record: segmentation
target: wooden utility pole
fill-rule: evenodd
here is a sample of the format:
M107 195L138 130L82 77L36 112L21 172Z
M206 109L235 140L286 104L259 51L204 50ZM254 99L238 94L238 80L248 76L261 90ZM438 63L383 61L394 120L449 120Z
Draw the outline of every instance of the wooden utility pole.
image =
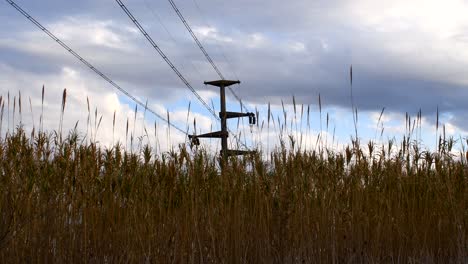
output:
M228 150L228 139L229 135L227 127L227 119L234 118L249 117L249 124L256 124L256 118L254 113L248 113L230 112L226 111L226 102L225 89L230 86L234 84L239 84L241 81L225 80L217 80L215 81L204 82L205 85L209 85L216 86L220 88L220 103L221 111L219 112L219 116L221 120L221 131L212 132L200 135L190 135L189 137L197 146L199 143L199 138L221 138L221 149L220 153L223 160L226 161L229 156L240 155L244 155L254 153L254 151Z

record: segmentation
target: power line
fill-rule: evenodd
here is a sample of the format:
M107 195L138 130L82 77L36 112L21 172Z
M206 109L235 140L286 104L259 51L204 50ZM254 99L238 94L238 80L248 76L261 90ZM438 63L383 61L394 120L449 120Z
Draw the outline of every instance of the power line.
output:
M163 117L153 110L147 107L147 103L146 105L117 84L111 79L106 75L96 68L67 45L59 39L41 24L20 7L16 3L11 0L6 0L7 2L24 16L50 37L75 57L101 77L133 101L139 105L143 107L148 111L153 114L160 119L166 122L171 126L183 134L188 135L187 132L173 124L168 120Z
M183 16L179 10L173 0L168 0L176 13L186 28L189 32L196 43L205 56L207 60L208 60L221 79L225 79L224 77L209 55L204 48L192 30L188 23Z
M240 79L239 78L230 60L225 53L222 45L220 40L215 38L215 39L217 43L216 47L217 47L225 61L228 65L236 79ZM195 6L205 25L206 25L210 28L212 28L212 27L207 21L205 18L204 12L201 10L200 6L197 1L198 0L193 0L193 2Z
M216 114L216 113L203 99L195 90L191 85L184 77L170 60L154 41L137 20L123 3L121 0L116 0L116 1L122 9L137 27L150 43L153 47L160 55L187 87L197 98L214 117L220 122L220 118Z
M168 0L176 13L186 28L189 32L201 51L212 66L221 79L225 80L224 76L222 74L216 65L203 46L193 31L190 26L177 7L173 0ZM242 107L248 111L248 109L243 103L240 97L233 91L231 87L228 87L231 92L235 98L239 101Z
M156 19L165 31L174 45L177 45L177 42L175 38L171 33L168 28L164 23L160 15L156 12L154 8L152 8L148 1L149 0L144 0L144 2L147 8ZM190 64L195 71L198 75L199 76L201 76L201 74L197 67L195 65L192 60L189 60ZM182 62L181 67L182 65L182 71L184 68L184 66Z
M215 39L217 43L217 46L216 46L221 53L225 61L228 65L236 78L239 79L239 78L236 73L232 64L225 53L220 40L216 38ZM239 101L242 113L244 110L245 108L246 112L250 112L248 108L243 104L242 99L237 96L237 95L231 87L228 87L229 91L231 91L232 95ZM197 0L193 0L193 4L194 3L197 10L203 21L208 27L212 28L212 26L207 22L201 9L199 4L198 4ZM237 139L237 135L234 135L234 138L244 146L248 148L241 140ZM244 140L246 135L245 131L245 127L243 127L244 135ZM242 124L244 124L244 122L242 119ZM239 86L240 88L240 83Z
M138 21L124 4L121 0L115 0L118 4L145 37L150 43L153 47L160 55L182 81L192 92L197 98L205 107L215 118L217 120L221 122L221 118L217 116L215 111L207 104L184 77L170 60L154 41ZM249 149L244 143L239 140L237 136L228 129L228 131L232 134L237 141L246 148Z

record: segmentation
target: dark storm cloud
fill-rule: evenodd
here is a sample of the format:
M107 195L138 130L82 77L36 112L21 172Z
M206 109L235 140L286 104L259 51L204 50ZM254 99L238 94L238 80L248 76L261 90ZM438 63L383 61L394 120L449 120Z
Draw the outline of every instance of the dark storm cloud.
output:
M278 103L294 95L299 103L316 103L319 92L327 105L348 108L350 104L349 67L354 64L354 95L356 104L360 110L379 111L383 107L396 112L414 112L422 107L424 113L433 114L437 106L444 111L457 113L457 124L468 130L459 117L468 112L464 99L468 97L466 74L461 69L467 68L467 60L456 52L466 44L466 25L460 25L461 30L441 42L437 34L420 28L402 20L389 20L387 24L375 24L373 19L356 15L350 5L366 1L351 2L347 1L263 1L241 0L237 1L197 0L198 1L175 1L211 55L226 76L233 78L238 76L244 84L238 89L239 95L247 101L263 104L269 102ZM17 1L45 24L53 25L65 21L72 16L79 20L65 25L78 28L87 21L112 21L105 29L121 37L124 45L130 45L129 50L88 44L88 39L69 39L77 51L115 79L138 88L141 96L159 100L173 96L180 89L186 89L167 65L138 32L132 32L135 28L115 2L116 1ZM203 81L217 78L167 2L143 0L141 1L124 1L172 61L197 89L204 89ZM78 65L75 59L65 52L42 55L38 50L26 50L11 46L0 45L1 62L16 68L31 71L58 71L62 65ZM0 29L1 38L25 42L20 33L38 31L5 3L0 7L0 14L10 27ZM158 16L170 32L170 36L159 23ZM50 48L61 49L50 40ZM400 21L402 29L393 29ZM45 34L40 42L48 40ZM209 25L215 28L206 30Z

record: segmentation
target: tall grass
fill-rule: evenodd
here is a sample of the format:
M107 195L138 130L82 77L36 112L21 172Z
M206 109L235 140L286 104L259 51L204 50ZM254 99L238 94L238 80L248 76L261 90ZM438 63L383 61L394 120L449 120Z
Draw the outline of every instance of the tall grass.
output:
M232 158L221 174L217 157L202 150L189 151L185 148L166 153L157 152L147 145L128 151L118 143L109 149L81 139L77 131L72 131L63 138L57 133L39 132L28 136L20 126L0 139L0 262L79 262L120 263L124 262L179 263L405 263L466 263L468 259L468 172L465 158L457 159L450 154L453 141L440 137L438 152L422 152L406 138L398 147L393 141L379 147L370 141L366 149L354 144L341 153L322 147L317 151L308 151L282 146L270 153L267 162L260 153L242 158Z

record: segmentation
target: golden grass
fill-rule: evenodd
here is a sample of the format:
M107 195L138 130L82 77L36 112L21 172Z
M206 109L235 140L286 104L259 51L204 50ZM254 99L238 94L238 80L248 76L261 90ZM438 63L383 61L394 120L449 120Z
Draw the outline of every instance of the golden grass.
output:
M80 145L78 136L73 132L61 142L58 137L41 133L30 139L19 128L14 134L8 135L0 141L0 191L1 197L0 262L86 262L225 263L370 262L435 262L467 262L467 165L439 153L428 153L424 159L406 164L407 152L388 157L388 149L368 156L350 149L344 153L289 152L283 149L271 154L271 164L267 164L259 155L231 160L223 174L219 175L217 160L203 151L188 153L184 149L158 158L148 145L138 153L125 153L119 145L111 149L103 149L93 144Z
M41 115L40 132L27 136L21 128L0 138L0 263L70 262L119 263L368 263L466 263L468 259L468 172L465 157L455 159L450 153L454 141L440 137L438 152L422 152L406 136L398 150L392 142L380 147L371 142L364 151L355 141L341 153L322 148L318 151L287 150L283 147L271 153L267 162L259 154L241 158L232 158L221 174L217 158L202 150L190 152L183 148L169 153L156 153L149 145L128 153L119 143L110 149L83 142L75 131L62 139L61 133L43 132ZM66 97L64 91L62 103L62 121Z

